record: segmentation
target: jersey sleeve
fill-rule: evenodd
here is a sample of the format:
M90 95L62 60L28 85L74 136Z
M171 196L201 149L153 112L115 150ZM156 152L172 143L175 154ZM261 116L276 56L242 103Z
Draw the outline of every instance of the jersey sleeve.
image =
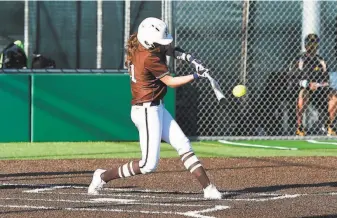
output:
M149 56L145 61L145 69L147 70L155 76L155 77L159 79L169 74L168 68L166 64L163 60L159 59L161 58L157 56Z
M322 81L320 82L325 82L329 83L330 82L329 71L328 66L325 60L324 61L324 57L323 59L321 56L319 60L322 67L323 75L321 79Z
M194 59L192 55L187 52L183 49L179 47L173 47L172 43L168 45L162 45L160 48L161 53L174 58L177 59L185 61L190 62Z
M160 51L161 53L171 57L174 57L174 46L173 48L172 44L167 44L169 45L160 45Z
M322 66L324 72L328 72L329 70L327 63L323 57L318 55L319 60Z
M288 67L288 75L292 77L293 78L298 77L301 72L300 71L298 67L300 66L298 66L299 64L299 58L297 57L291 61Z
M292 60L288 67L288 71L287 75L288 79L288 88L289 90L293 90L300 86L300 81L302 80L306 80L306 76L304 72L301 69L303 64L301 64L302 60L301 61L301 56L298 56Z

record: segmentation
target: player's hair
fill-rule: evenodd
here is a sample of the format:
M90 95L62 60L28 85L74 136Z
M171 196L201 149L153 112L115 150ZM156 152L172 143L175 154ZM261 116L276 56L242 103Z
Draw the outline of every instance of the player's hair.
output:
M319 44L320 40L317 34L311 33L312 34L308 34L305 38L305 47L307 50L312 48L315 47L317 48Z
M126 51L127 55L125 63L125 66L128 67L132 60L132 58L139 45L139 42L137 38L137 33L135 33L131 35L127 42Z
M140 43L137 38L137 33L133 33L128 40L126 48L126 53L127 55L125 63L124 63L126 67L129 67L130 63L131 64L134 53L136 52L140 44ZM156 47L149 49L151 53L159 52L161 47L157 46Z

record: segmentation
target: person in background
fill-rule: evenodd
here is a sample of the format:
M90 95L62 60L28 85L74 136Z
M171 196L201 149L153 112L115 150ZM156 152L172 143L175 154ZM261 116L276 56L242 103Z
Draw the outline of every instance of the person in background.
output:
M32 69L37 69L56 68L56 64L54 60L50 58L43 55L34 53L33 55L32 64Z
M27 68L27 57L24 50L24 46L22 42L19 40L15 40L17 41L12 42L7 46L4 48L0 55L0 69L23 69Z
M303 124L303 116L311 99L317 97L315 100L324 98L324 102L320 106L324 106L318 110L323 113L323 115L325 122L325 128L329 135L336 136L336 121L335 119L337 103L337 94L335 90L329 87L329 77L327 64L323 57L317 54L319 46L319 38L317 34L312 33L305 36L305 52L301 54L293 60L289 69L292 76L299 88L299 92L297 102L296 114L297 118L297 126L296 135L301 136L305 136L307 132ZM327 108L328 110L328 116L325 114ZM328 102L328 107L324 107L326 106L325 102Z

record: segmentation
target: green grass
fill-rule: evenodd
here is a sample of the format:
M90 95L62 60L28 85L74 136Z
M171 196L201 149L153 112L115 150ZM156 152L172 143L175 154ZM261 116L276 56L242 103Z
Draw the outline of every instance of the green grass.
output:
M0 143L0 160L40 159L62 159L85 158L140 158L140 150L138 142L62 142L56 143ZM337 145L317 144L312 144L305 141L286 141L264 140L258 141L234 141L242 143L284 147L294 147L300 149L295 151L289 150L281 150L269 148L254 148L223 144L215 141L192 142L192 146L196 154L200 157L247 157L286 156L337 156ZM176 151L168 144L162 142L161 149L161 158L178 157ZM331 142L337 142L337 141L328 141Z

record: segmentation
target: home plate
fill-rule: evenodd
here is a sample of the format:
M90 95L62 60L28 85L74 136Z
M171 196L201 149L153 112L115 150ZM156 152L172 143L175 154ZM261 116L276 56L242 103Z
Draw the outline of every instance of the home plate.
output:
M89 200L92 202L102 203L107 202L113 202L124 203L128 203L136 201L137 200L131 199L124 199L108 198L97 198Z

